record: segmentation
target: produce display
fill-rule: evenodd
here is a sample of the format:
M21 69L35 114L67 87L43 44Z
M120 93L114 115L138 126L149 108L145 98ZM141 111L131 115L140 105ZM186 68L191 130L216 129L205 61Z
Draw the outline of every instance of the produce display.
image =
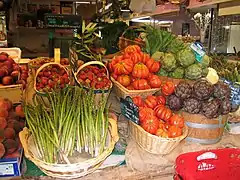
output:
M7 53L3 52L1 52L0 55L0 86L5 86L17 84L22 84L24 89L26 86L26 84L28 76L28 68L24 65L20 65L15 62Z
M81 85L85 87L91 88L94 89L110 89L112 84L110 80L107 75L106 69L104 67L92 66L88 66L84 68L77 74L77 79L80 84Z
M35 59L34 59L31 61L30 61L29 65L32 67L39 67L47 63L54 62L54 58L44 57L39 57ZM68 66L70 63L68 58L61 58L60 60L60 64L66 66Z
M185 79L196 80L206 76L208 72L208 68L210 59L207 55L204 56L201 62L199 62L196 60L194 52L190 48L188 44L186 44L171 33L150 27L147 27L146 34L147 32L146 39L146 46L145 51L151 55L151 57L157 61L160 61L162 66L161 67L157 74L160 76L167 76L172 78L181 79Z
M25 125L24 116L23 110L21 105L19 105L15 107L13 106L12 102L7 99L4 99L0 97L0 158L4 158L4 156L7 156L13 154L19 147L20 146L18 137L18 133L22 130Z
M229 113L237 110L236 106L231 103L230 99L231 91L228 85L221 82L216 83L218 84L213 85L207 81L202 79L197 81L192 85L189 84L185 81L180 82L176 87L173 94L168 97L168 104L171 110L177 111L180 110L190 113L195 114L202 114L210 119L216 118L220 115L225 115Z
M167 138L175 138L180 136L183 134L184 122L184 118L179 114L175 114L170 108L166 106L166 100L165 96L160 96L148 95L145 100L138 96L132 98L134 104L138 106L139 110L139 115L140 125L143 129L149 133L160 137Z
M154 73L158 72L161 66L160 62L154 60L150 58L151 57L147 54L142 52L140 47L136 45L129 45L124 51L123 55L114 57L111 62L108 64L108 68L111 73L111 76L122 85L128 89L131 90L142 90L154 88L160 88L161 86L161 82L160 78L156 75Z
M31 105L29 104L25 105L25 112L27 123L32 134L40 154L45 162L54 163L60 163L65 162L68 157L73 155L75 150L79 153L88 153L93 157L95 157L102 153L105 149L105 145L108 132L108 110L106 107L106 99L102 98L97 105L95 99L95 94L91 91L86 91L79 87L75 86L68 86L67 88L51 93L47 93L47 98L49 102L49 107L42 106L43 103L41 99L38 99L37 105Z
M210 62L210 67L214 68L217 72L220 77L232 82L240 82L240 63L238 62L231 62L225 59L224 56L220 56L214 55L213 54L212 59Z
M53 89L57 89L61 88L62 89L66 87L70 82L69 76L65 68L56 64L49 64L49 65L45 67L37 74L36 81L36 90L40 92L47 92L55 90Z

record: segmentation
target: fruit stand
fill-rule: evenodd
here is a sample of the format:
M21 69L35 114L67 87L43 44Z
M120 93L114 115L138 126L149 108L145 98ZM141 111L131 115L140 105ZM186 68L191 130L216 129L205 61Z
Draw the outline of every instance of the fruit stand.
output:
M38 173L40 179L56 178L67 179L79 178L86 180L95 178L110 179L116 178L123 179L157 179L164 178L189 180L201 173L202 179L209 177L213 178L229 176L231 180L235 180L239 173L239 136L240 99L239 74L239 64L232 63L224 60L217 56L208 55L200 42L189 43L171 33L147 25L141 28L129 27L124 31L118 43L119 51L111 56L104 56L105 49L101 47L96 47L95 42L99 40L96 23L87 23L83 21L81 31L76 36L69 48L70 52L69 58L62 58L56 53L54 58L46 57L39 57L24 64L20 64L21 54L20 49L0 49L0 132L1 137L0 146L0 162L5 163L3 170L0 169L0 177L27 177ZM137 29L138 34L127 38L123 37L128 29ZM230 164L236 176L230 175L221 170ZM18 96L13 98L15 92L9 91L13 87L18 87ZM186 167L191 159L194 165L189 171ZM12 165L8 172L7 162ZM18 52L17 57L9 52ZM10 158L15 158L14 163Z

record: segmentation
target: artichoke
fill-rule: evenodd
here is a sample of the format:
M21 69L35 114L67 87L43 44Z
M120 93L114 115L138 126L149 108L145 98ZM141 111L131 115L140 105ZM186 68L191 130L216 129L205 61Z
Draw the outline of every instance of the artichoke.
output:
M180 98L179 98L175 95L170 95L168 98L168 104L170 109L174 111L179 111L182 107L182 102Z
M159 76L168 76L168 72L166 71L162 68L160 68L159 72L156 74Z
M161 52L158 51L154 53L151 58L157 61L160 61L162 58L163 60L164 54L165 53Z
M203 70L202 68L202 77L206 77L208 75L209 69L208 68L204 68Z
M180 67L177 68L172 72L169 73L169 76L173 78L180 79L182 79L184 76L184 68Z
M164 58L161 60L162 68L168 72L169 72L173 71L176 67L176 60L173 54L169 53L165 53Z
M177 54L177 59L179 64L184 67L187 67L195 63L195 56L191 49L189 48L187 48L181 51Z
M185 69L185 77L189 79L194 80L198 79L202 77L202 71L203 73L201 66L202 65L197 64L193 64L191 65Z
M208 68L208 67L210 63L210 57L206 55L205 54L203 58L202 59L202 63L201 61L202 68Z

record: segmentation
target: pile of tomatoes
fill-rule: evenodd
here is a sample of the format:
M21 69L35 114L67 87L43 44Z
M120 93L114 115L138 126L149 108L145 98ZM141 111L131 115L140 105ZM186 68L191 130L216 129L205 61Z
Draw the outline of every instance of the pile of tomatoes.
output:
M122 85L128 89L131 90L142 90L154 88L160 88L161 86L161 80L158 76L153 73L155 73L159 71L161 65L159 61L156 61L153 59L147 54L142 52L140 47L136 45L129 45L124 51L122 55L114 57L110 63L108 64L108 68L110 72L112 77Z
M145 100L139 96L134 97L132 98L135 105L137 105L139 109L139 114L140 126L146 131L154 135L165 138L175 138L181 136L183 133L184 122L184 118L179 114L174 114L166 105L166 97L161 95L162 96L160 96L148 95Z

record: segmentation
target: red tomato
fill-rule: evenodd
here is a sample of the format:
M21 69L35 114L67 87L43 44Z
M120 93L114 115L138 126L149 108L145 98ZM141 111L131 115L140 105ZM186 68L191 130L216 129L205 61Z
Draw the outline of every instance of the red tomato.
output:
M150 108L144 107L140 107L139 110L139 118L140 122L141 122L145 121L147 116L149 115L153 115L156 113Z
M120 75L119 77L118 75L117 81L122 85L125 87L129 86L131 82L130 76L128 75Z
M169 122L170 124L180 128L183 128L184 126L184 118L181 116L177 114L174 114L169 120Z
M149 54L143 53L142 54L142 58L141 62L145 64L146 64L146 63L150 58Z
M114 73L118 75L126 74L125 75L131 74L131 73L133 69L133 64L132 60L128 59L123 59L125 60L122 60L114 65Z
M132 76L136 78L141 78L145 79L143 78L148 78L149 74L149 70L148 70L147 66L142 63L138 63L134 65L132 72Z
M157 117L153 115L148 115L144 121L143 121L141 125L144 130L152 134L156 134L157 131L159 126L159 121Z
M133 85L129 85L131 86L125 87L129 90L134 90L134 89Z
M182 129L178 127L174 126L170 126L168 129L168 134L169 138L174 138L178 137L182 135Z
M163 126L158 128L158 129L155 135L160 136L158 137L168 138L168 132L166 128L165 128L163 124L160 123L160 126L162 125Z
M160 88L161 86L161 80L159 76L155 75L151 75L149 78L149 85L153 88Z
M150 88L150 87L147 81L148 80L142 79L138 79L134 81L133 84L134 89L139 90L151 89Z
M134 63L135 64L141 62L142 58L141 54L139 53L138 53L134 52L136 53L131 53L131 59Z
M174 92L175 88L175 84L173 82L169 81L167 81L162 87L162 93L166 96L170 95Z
M140 46L136 45L129 45L129 46L125 48L124 53L128 53L141 52L141 50Z
M172 112L168 107L164 107L166 106L159 104L161 105L157 105L154 109L155 112L157 117L165 121L168 121L172 116Z
M114 57L111 61L112 62L108 62L107 65L108 68L110 72L114 72L114 68L115 64L117 64L121 59L122 61L123 56L118 56Z
M142 96L136 96L132 98L134 104L138 106L139 107L143 107L144 106L144 102L142 98L140 97Z
M145 102L146 106L152 109L154 109L157 105L157 97L155 96L149 95L151 96L147 96L147 99L146 97Z
M159 71L160 67L160 62L156 61L152 59L148 59L146 62L146 66L147 66L150 72L155 73Z
M113 77L116 81L118 77L118 75L114 73L113 74L112 72L111 77Z
M159 104L165 105L166 103L166 98L163 96L157 96L158 105Z

